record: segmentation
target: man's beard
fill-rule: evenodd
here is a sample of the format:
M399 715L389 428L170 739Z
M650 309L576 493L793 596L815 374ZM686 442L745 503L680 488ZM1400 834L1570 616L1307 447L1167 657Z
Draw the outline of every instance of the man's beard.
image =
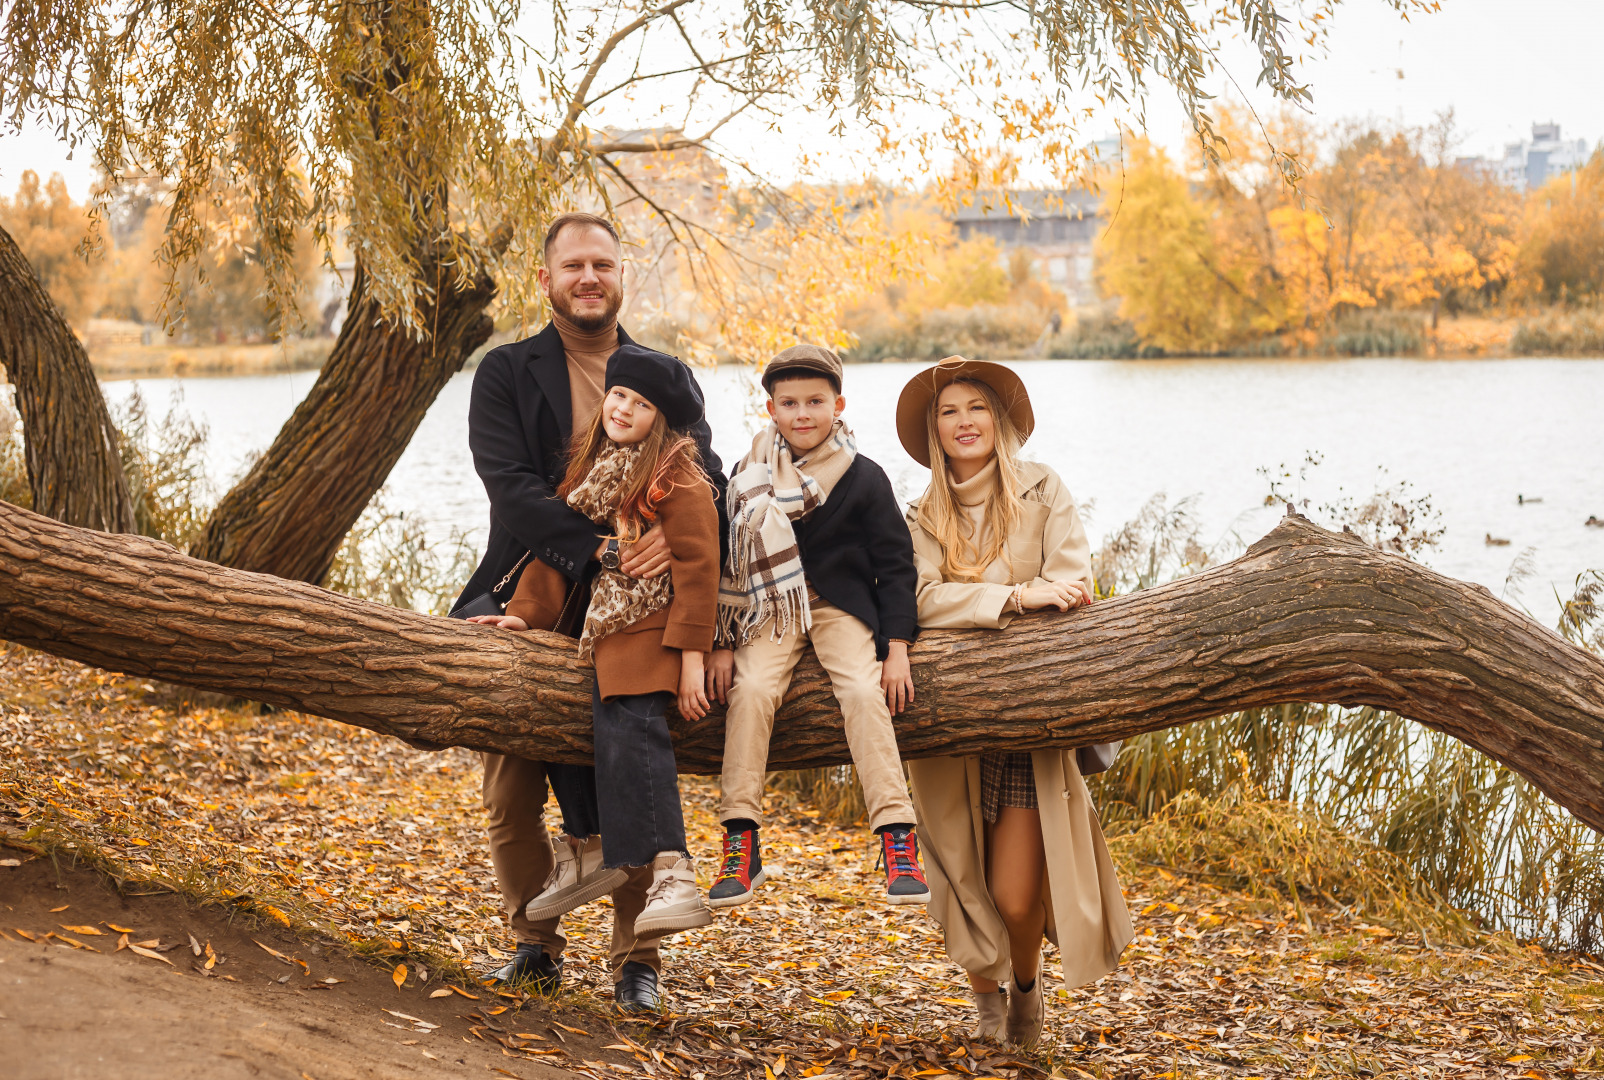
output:
M550 297L553 312L579 330L590 333L605 329L615 324L617 316L622 304L622 289L610 292L604 289L602 295L605 301L605 307L602 312L592 315L579 315L574 310L571 294L555 294Z

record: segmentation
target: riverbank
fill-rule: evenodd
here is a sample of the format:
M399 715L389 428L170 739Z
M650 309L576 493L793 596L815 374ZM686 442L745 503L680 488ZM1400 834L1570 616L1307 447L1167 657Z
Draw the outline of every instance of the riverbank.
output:
M219 972L262 977L252 1006L270 1031L290 1030L303 997L334 976L319 1055L353 1032L423 1066L466 1038L499 1054L507 1075L643 1076L884 1078L949 1076L1238 1078L1298 1075L1549 1077L1604 1074L1604 967L1586 958L1518 946L1503 936L1459 936L1439 911L1384 925L1321 897L1245 896L1150 862L1139 842L1112 842L1139 935L1115 973L1090 986L1053 992L1041 1052L1016 1056L966 1037L972 1014L961 974L945 957L938 928L922 910L884 905L867 828L825 824L811 808L771 795L764 844L777 875L754 902L672 942L666 950L669 1019L623 1024L611 1015L605 962L610 914L603 903L569 916L568 982L556 1001L497 998L467 979L501 963L511 948L485 850L476 757L463 751L423 754L385 737L315 718L242 706L0 645L0 833L29 848L0 851L0 874L37 873L36 852L113 872L125 893L166 892L250 930L277 951L309 961L310 971L274 959L235 933ZM119 915L57 907L2 885L9 958L74 948L63 937L112 953ZM88 1045L95 1018L29 1009L28 1047L69 1055ZM716 791L709 782L684 778L690 841L705 879L717 850ZM130 987L117 1031L135 1031L140 1008L157 1009L160 985ZM205 958L194 958L185 935L160 931L186 980L205 980ZM0 993L7 1043L21 1009ZM317 1077L365 1073L327 1057ZM243 1051L220 1042L196 1051L214 1057ZM445 990L447 980L479 996L472 1002ZM398 989L384 984L401 963L408 967Z
M122 344L101 346L88 352L91 364L101 380L279 374L320 369L333 346L332 337L271 344L198 346Z

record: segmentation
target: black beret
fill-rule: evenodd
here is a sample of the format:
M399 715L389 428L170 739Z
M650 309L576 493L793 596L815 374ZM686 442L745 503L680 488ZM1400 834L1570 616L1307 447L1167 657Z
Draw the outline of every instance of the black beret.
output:
M670 428L682 431L701 420L704 414L704 399L687 365L672 356L631 343L620 346L608 359L605 376L605 388L624 386L640 394L662 413Z

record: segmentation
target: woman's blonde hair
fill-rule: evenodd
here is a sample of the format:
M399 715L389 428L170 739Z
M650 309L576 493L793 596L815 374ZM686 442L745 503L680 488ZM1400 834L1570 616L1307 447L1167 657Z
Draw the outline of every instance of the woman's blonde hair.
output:
M676 487L693 482L702 475L699 450L694 439L686 433L669 428L662 411L657 411L650 433L640 443L640 454L621 488L615 515L619 525L621 543L634 543L656 522L658 505ZM571 441L569 463L556 495L564 498L585 479L597 459L610 442L605 432L605 411L600 408L588 429L576 430Z
M932 482L918 509L916 521L941 544L943 553L942 576L948 581L977 582L988 566L1002 556L1009 536L1019 521L1023 506L1018 494L1018 454L1024 440L997 393L990 385L976 379L961 376L948 385L971 387L981 395L994 420L994 456L997 467L997 483L983 510L984 526L977 530L969 514L959 505L936 424L942 393L933 396L927 414L927 435L932 471ZM978 535L986 536L984 546L979 543Z

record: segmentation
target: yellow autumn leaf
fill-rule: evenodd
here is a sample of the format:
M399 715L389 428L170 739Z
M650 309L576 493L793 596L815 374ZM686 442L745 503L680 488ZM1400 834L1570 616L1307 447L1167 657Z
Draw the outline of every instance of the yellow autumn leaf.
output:
M61 924L64 930L78 934L100 936L104 933L94 926Z
M157 952L143 947L139 945L130 944L128 947L131 951L139 955L173 966L171 961Z
M408 970L405 963L401 963L396 966L391 974L392 980L398 989L403 986L407 978Z
M125 934L134 932L134 929L108 922L104 924L113 931Z
M452 991L448 988L440 988L430 993L429 998L434 999L452 996Z

